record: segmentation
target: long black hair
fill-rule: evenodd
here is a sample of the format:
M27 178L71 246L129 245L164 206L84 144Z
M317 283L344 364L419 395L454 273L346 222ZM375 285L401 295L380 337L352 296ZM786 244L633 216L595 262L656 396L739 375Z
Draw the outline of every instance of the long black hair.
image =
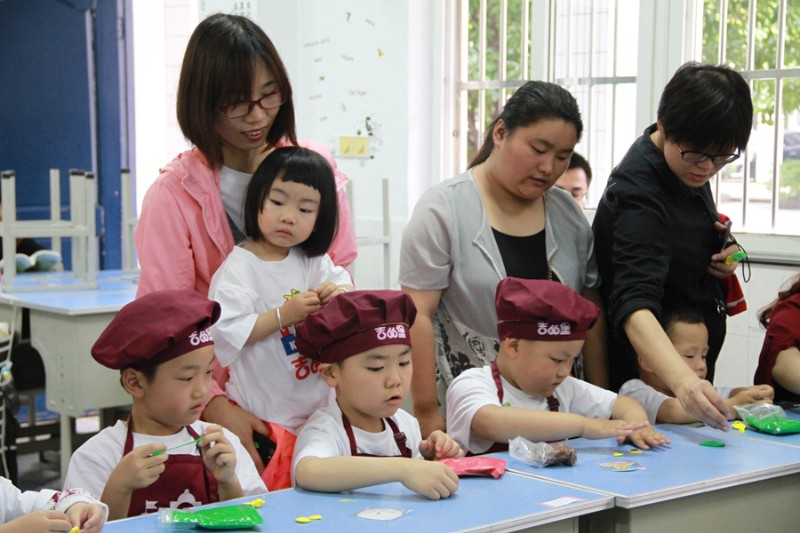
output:
M541 81L529 81L517 90L508 100L500 113L491 123L486 130L484 142L479 151L473 158L469 165L469 169L487 160L494 148L493 131L498 122L502 119L506 130L509 134L518 128L528 126L544 119L559 119L574 125L576 132L576 138L580 140L583 128L581 116L577 102L571 93L557 84Z

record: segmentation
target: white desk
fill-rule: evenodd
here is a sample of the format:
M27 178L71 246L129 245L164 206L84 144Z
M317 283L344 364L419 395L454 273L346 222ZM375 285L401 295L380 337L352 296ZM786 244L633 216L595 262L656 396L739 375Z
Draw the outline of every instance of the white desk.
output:
M590 516L583 520L591 530L610 531L789 531L796 530L800 517L800 448L772 443L768 441L743 437L737 432L727 433L684 426L661 425L657 428L673 442L670 446L633 455L629 453L630 445L618 447L614 439L593 440L577 439L568 442L578 451L578 463L573 467L534 468L512 459L507 453L493 455L507 459L510 470L539 478L614 495L616 507L613 511ZM598 464L613 461L634 461L644 466L645 470L618 472L602 470ZM727 446L720 448L703 447L698 444L708 440L722 441ZM624 457L613 457L613 452L624 452Z
M98 288L90 290L58 290L77 282L69 273L21 274L13 281L19 285L44 284L53 289L45 291L1 293L0 304L10 307L13 314L24 307L30 310L31 343L41 354L45 366L47 408L61 415L61 474L63 480L71 453L71 417L78 417L89 409L113 407L130 404L130 397L119 384L119 372L101 366L90 355L91 347L119 309L135 298L138 276L117 271L103 271L98 273Z
M610 496L513 474L508 472L499 479L485 478L461 478L458 492L451 498L435 501L417 495L399 483L390 483L342 493L318 493L295 489L278 491L262 496L266 503L258 509L265 523L252 531L275 532L297 531L302 532L327 531L365 532L490 531L495 532L524 530L536 527L537 532L571 533L578 530L578 516L611 508L614 499ZM135 533L159 530L157 513L108 523L102 531L109 533ZM368 508L387 508L411 511L397 519L389 521L377 521L356 517L358 513ZM581 499L563 506L549 507L542 504L566 497ZM304 524L294 522L296 517L321 514L322 520ZM255 499L251 497L216 505L228 505Z

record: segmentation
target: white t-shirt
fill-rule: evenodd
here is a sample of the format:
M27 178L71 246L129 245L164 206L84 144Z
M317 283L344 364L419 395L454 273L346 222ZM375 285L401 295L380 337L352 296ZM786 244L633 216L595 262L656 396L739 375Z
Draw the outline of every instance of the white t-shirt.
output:
M295 447L292 465L292 479L294 479L294 469L300 460L309 456L322 458L342 456L352 456L349 440L342 422L342 412L335 400L331 405L314 413L300 432ZM367 432L352 426L358 452L379 456L399 456L400 452L391 428L386 424L382 433ZM415 459L423 459L418 449L422 439L418 421L411 415L402 409L398 409L392 419L407 438L406 444Z
M471 422L476 413L486 405L500 406L497 388L491 373L491 366L487 365L481 368L475 368L464 371L452 382L447 391L447 433L465 449L474 454L486 452L495 442L475 435L471 430ZM573 413L592 418L609 419L617 397L615 393L572 377L567 377L555 390L554 395L559 402L559 411L563 413ZM546 398L531 396L513 386L501 377L503 389L503 403L515 407L520 407L545 411L549 411Z
M244 210L244 202L248 185L252 177L250 174L238 171L222 165L219 172L221 195L222 200L225 211L231 218L241 232L245 233Z
M35 511L48 510L53 510L64 513L73 505L77 503L86 503L101 506L104 510L107 517L108 507L83 489L73 489L59 493L53 490L29 491L22 492L5 477L0 477L0 524L4 524Z
M230 378L226 385L227 395L245 409L265 421L276 423L295 434L314 411L330 404L335 392L325 384L318 373L318 363L296 351L294 326L290 326L253 344L244 346L260 314L278 307L295 293L314 289L327 280L337 284L351 284L350 276L346 270L334 265L327 254L310 258L295 246L282 261L265 261L241 247L236 246L213 276L208 296L221 304L221 317L211 330L215 345L215 352L221 364L230 369Z
M101 495L108 479L121 460L127 435L127 425L123 422L118 420L115 425L104 429L91 438L74 452L70 460L64 487L81 487L95 494ZM223 427L224 434L232 444L236 457L236 475L246 496L266 493L267 489L258 472L250 456L241 444L237 436ZM186 443L194 439L184 427L178 432L169 436L155 436L133 432L133 449L152 443L162 443L168 448ZM196 446L186 446L170 452L170 455L200 455ZM200 421L190 425L199 436L210 424Z
M655 425L657 421L657 414L663 402L672 397L659 391L649 385L640 379L633 379L623 383L618 394L632 398L637 401L644 407L651 425ZM714 387L723 399L729 399L733 387Z

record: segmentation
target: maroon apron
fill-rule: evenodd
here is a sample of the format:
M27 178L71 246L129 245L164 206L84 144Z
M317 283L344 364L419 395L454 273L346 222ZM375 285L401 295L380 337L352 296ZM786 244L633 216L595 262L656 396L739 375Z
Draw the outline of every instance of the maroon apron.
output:
M397 424L390 418L386 418L382 420L391 428L395 441L398 447L400 454L392 457L399 457L412 458L412 453L407 444L407 438L405 433L399 431ZM358 453L353 430L351 425L347 416L342 411L342 422L348 437L352 456L376 457L374 454Z
M495 383L500 404L503 405L504 395L500 373L495 359L491 364L491 370L493 379ZM501 443L495 442L485 453L491 453L508 451L508 443ZM546 398L549 410L552 412L559 412L559 400L552 395Z
M157 512L159 508L185 508L219 501L217 483L214 477L203 464L202 451L200 456L183 454L170 455L165 463L165 469L154 483L144 488L133 490L127 516L136 516L147 513ZM133 448L133 420L129 418L127 435L123 452L123 456L129 453ZM200 436L189 426L185 427L194 440Z

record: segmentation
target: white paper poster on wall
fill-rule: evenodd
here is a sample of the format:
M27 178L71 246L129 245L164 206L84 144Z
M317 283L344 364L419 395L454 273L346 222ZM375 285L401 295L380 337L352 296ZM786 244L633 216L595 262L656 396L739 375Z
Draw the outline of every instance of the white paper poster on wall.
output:
M257 21L258 11L258 1L254 0L198 0L198 10L201 20L207 16L214 13L223 13L244 16L254 21Z

